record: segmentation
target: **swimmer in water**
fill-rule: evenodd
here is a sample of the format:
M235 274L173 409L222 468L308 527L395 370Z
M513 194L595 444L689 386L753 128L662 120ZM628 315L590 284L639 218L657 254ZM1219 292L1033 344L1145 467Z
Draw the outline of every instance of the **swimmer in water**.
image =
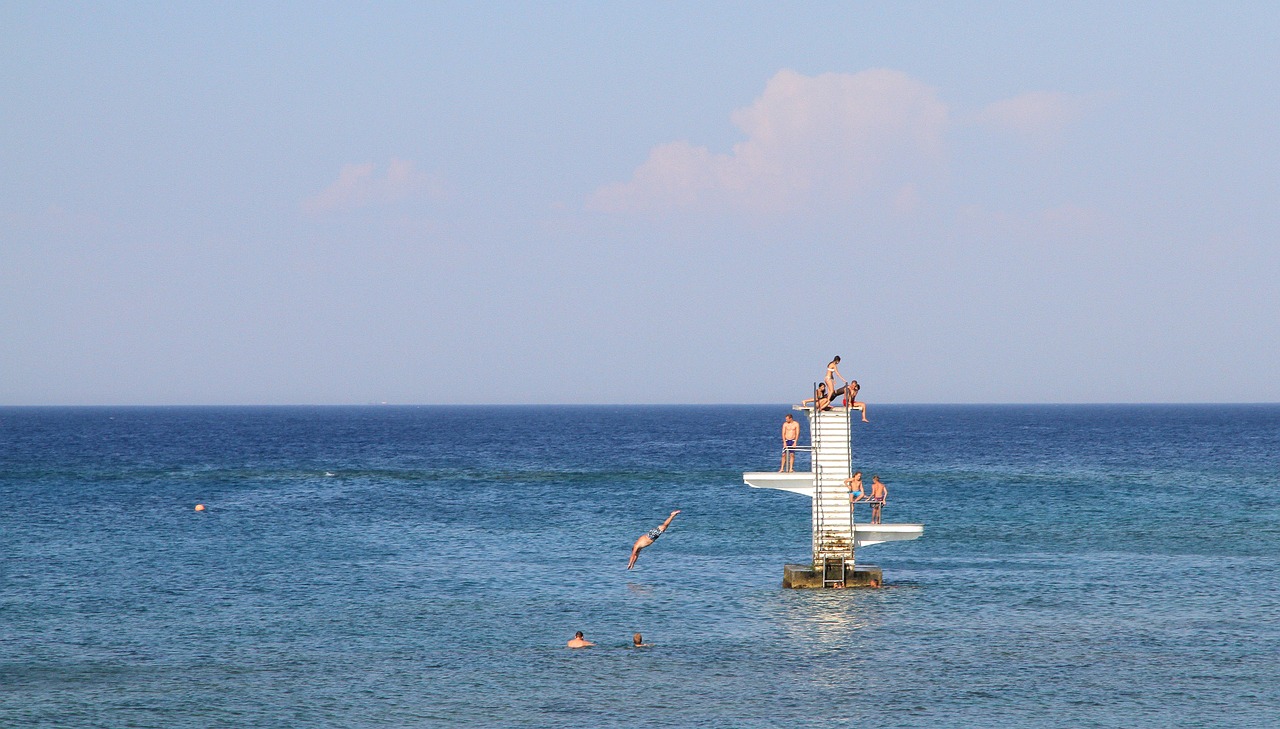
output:
M567 642L566 647L571 648L584 648L596 645L586 640L582 631L577 631L572 639Z
M640 551L644 548L653 544L669 526L676 515L680 513L680 509L671 512L665 521L659 526L650 530L645 534L640 536L633 545L627 569L632 569L638 558Z

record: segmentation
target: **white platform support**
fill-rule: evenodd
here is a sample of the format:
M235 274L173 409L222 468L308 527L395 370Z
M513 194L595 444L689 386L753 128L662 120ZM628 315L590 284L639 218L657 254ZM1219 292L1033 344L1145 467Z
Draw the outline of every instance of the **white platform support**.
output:
M885 542L916 539L923 534L923 524L884 524L854 523L855 514L870 515L871 505L861 502L852 508L844 481L852 475L850 412L846 408L837 407L821 412L797 406L809 418L812 459L812 470L808 472L749 472L743 474L744 483L755 488L770 488L809 496L812 501L813 563L818 566L828 560L841 559L850 567L854 564L856 548Z
M851 476L851 446L849 413L845 408L819 412L806 410L810 423L810 436L812 447L812 466L815 483L812 513L815 563L823 558L844 558L851 561L854 551L853 515L844 481Z

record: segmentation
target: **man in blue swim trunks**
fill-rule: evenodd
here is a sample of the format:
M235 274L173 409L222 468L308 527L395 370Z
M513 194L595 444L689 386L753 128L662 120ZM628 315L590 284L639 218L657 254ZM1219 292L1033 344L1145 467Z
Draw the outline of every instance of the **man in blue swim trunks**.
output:
M800 425L789 412L785 418L781 433L783 444L782 461L778 472L794 472L795 446L798 440L800 432Z
M680 509L671 512L665 521L659 526L650 530L645 534L639 537L634 544L631 553L627 569L632 569L638 557L640 550L654 543L668 527L676 515L680 513Z

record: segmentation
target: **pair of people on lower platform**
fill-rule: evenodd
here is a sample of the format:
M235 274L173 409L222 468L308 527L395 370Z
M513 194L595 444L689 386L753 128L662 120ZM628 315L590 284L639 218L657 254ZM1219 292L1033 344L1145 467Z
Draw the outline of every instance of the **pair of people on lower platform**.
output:
M882 515L881 510L887 499L887 488L877 475L873 475L873 481L870 495L865 494L863 487L862 472L857 470L849 479L846 479L844 483L849 492L849 500L851 505L864 501L872 505L872 524L880 524Z

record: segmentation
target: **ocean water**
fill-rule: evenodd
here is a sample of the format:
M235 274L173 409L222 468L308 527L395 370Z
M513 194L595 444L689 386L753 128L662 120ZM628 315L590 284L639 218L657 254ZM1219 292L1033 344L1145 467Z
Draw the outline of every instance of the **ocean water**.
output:
M884 568L887 585L880 590L781 590L782 566L809 557L809 502L803 496L744 487L741 471L776 469L783 407L477 407L0 409L0 727L937 727L1280 727L1280 406L872 406L870 425L854 424L856 465L889 484L885 521L925 522L924 538L864 548L857 557ZM630 573L624 568L632 541L678 507L684 511ZM577 629L598 645L586 651L563 648ZM654 648L626 648L638 630Z

